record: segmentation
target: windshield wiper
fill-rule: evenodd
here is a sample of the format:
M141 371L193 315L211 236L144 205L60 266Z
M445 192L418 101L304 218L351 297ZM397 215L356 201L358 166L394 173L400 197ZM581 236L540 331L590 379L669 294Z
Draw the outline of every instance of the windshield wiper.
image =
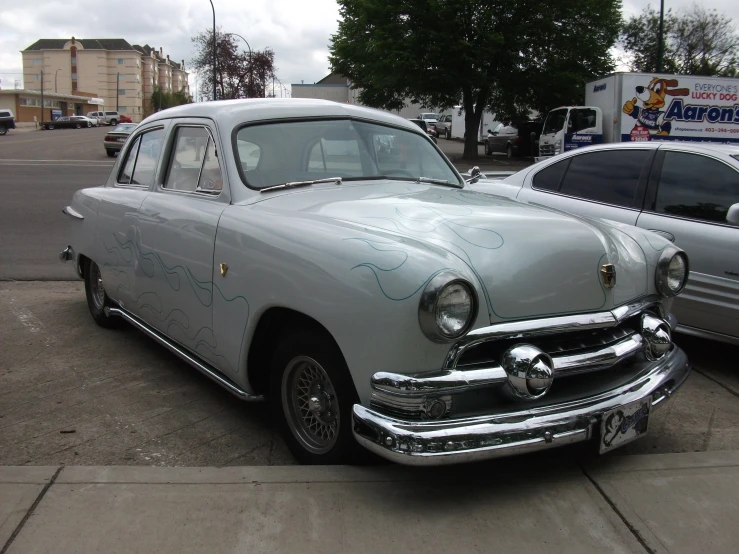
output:
M392 175L375 175L371 176L348 177L343 179L346 181L375 180L387 180L406 181L420 183L425 183L445 185L459 188L463 188L459 185L447 180L424 177L411 177Z
M342 183L342 177L331 177L322 179L302 181L291 182L287 182L282 184L274 185L270 186L260 189L260 192L264 192L274 190L293 188L297 187L323 183L336 183L337 185Z
M416 179L416 182L421 183L439 184L443 185L454 186L458 188L462 188L457 184L453 183L447 180L425 177L421 176Z

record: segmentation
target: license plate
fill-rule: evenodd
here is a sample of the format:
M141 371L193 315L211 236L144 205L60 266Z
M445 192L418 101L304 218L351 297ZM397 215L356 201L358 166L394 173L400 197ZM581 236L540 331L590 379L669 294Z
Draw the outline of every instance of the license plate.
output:
M119 138L116 138L117 142L125 142L126 138L122 138L123 137Z
M648 426L648 420L651 409L651 396L620 407L605 413L601 421L600 452L602 454L624 445L646 434Z

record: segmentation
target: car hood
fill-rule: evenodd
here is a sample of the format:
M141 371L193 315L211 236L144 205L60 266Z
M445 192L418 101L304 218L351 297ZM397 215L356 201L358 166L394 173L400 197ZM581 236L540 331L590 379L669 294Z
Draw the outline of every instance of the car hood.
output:
M414 271L425 274L420 282L430 274L429 269L402 263L395 268L388 252L403 252L406 260L415 255L428 261L429 251L451 253L467 265L476 278L481 305L486 303L491 322L606 310L648 294L649 261L645 249L647 240L655 252L664 247L657 236L647 238L644 232L633 227L612 225L604 221L586 219L549 209L470 190L394 181L382 181L369 184L345 183L277 193L259 202L256 207L273 213L279 217L303 217L342 227L334 233L341 238L352 232L361 237L377 238L377 242L369 241L371 248L357 249L347 254L347 263L360 263L373 271L380 284L391 272ZM601 278L601 266L611 263L616 267L618 286L606 289Z

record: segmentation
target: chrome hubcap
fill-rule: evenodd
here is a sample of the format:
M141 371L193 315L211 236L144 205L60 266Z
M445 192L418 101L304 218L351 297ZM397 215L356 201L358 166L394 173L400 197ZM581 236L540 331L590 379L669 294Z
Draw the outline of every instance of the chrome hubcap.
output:
M98 266L94 262L91 263L90 272L91 292L96 308L103 309L104 306L105 290L102 277Z
M287 422L293 434L307 451L319 454L327 453L337 442L340 422L337 396L333 385L328 375L319 363L308 357L301 356L292 360L288 365L283 376L282 385L282 402Z

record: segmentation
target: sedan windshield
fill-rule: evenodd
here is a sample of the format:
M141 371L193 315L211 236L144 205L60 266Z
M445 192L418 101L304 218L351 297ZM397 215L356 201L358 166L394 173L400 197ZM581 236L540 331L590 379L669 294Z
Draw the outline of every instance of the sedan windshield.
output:
M245 183L251 188L260 189L288 183L309 182L340 177L343 181L380 179L423 180L458 186L463 185L447 160L426 137L410 130L351 120L319 120L252 125L241 128L235 137L235 156L240 166Z

